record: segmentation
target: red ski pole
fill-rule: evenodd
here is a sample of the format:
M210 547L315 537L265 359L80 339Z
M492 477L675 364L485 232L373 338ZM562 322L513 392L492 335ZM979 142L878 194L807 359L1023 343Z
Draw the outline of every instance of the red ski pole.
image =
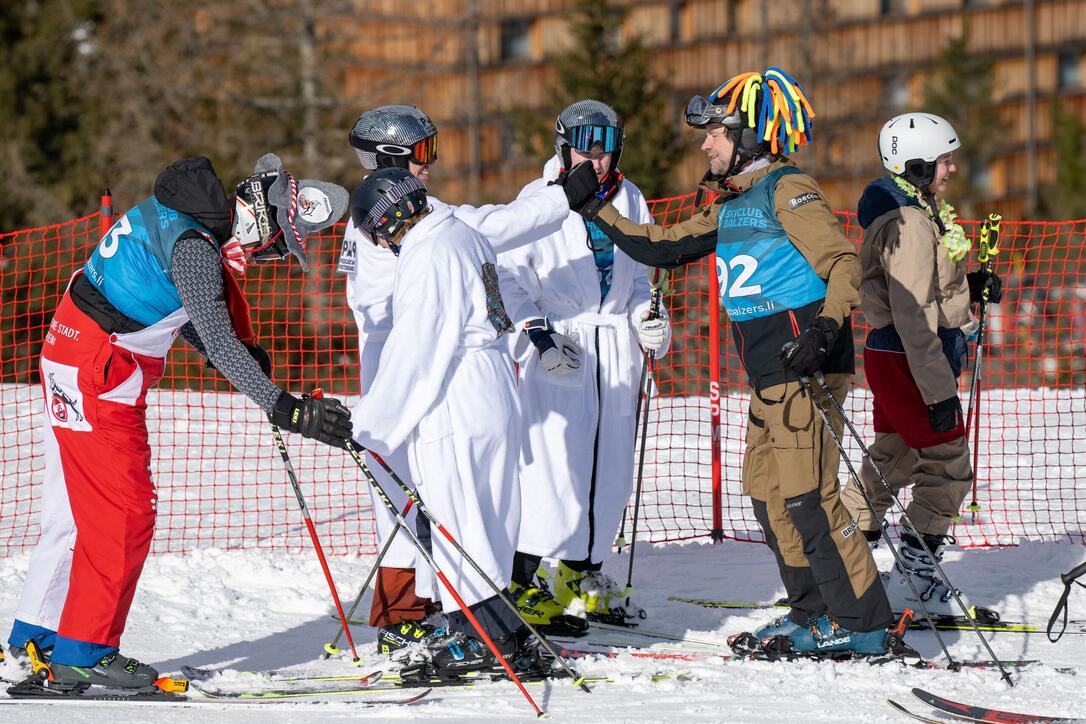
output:
M298 502L316 553L331 593L342 625L342 629L350 646L354 663L360 662L349 628L348 619L344 612L336 587L309 511L279 428L276 424L270 422L276 443ZM319 388L313 392L312 397L322 397L322 392Z

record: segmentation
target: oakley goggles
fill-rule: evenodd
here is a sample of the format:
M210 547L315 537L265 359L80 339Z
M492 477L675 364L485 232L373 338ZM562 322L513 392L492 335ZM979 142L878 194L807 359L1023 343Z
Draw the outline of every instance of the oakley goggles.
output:
M377 154L407 158L418 165L428 165L434 163L437 159L437 133L408 146L390 142L377 142L366 139L352 139L352 145L360 150Z

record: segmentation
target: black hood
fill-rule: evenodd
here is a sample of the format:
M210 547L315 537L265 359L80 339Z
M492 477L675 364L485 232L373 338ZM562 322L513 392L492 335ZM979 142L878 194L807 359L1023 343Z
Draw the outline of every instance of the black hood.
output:
M194 218L213 233L220 246L229 239L232 229L232 203L226 196L223 185L213 169L211 161L204 157L193 157L176 161L159 174L154 184L154 196L163 205Z
M864 191L858 204L857 219L862 228L866 228L878 217L893 209L908 206L922 207L918 201L901 190L893 180L886 175L868 184Z

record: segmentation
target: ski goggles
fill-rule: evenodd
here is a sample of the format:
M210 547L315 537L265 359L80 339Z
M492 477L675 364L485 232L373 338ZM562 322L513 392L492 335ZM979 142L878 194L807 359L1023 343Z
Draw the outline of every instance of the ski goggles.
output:
M414 163L421 165L426 165L434 163L437 159L437 133L417 142L412 146L411 159Z
M685 122L693 128L701 128L712 123L724 123L727 116L727 107L713 104L703 96L697 95L690 99L684 112Z
M366 139L352 139L352 145L359 150L382 155L407 158L418 165L428 165L434 163L437 159L437 133L408 146L390 142L377 142Z
M623 134L621 129L609 126L584 125L567 128L565 134L562 134L572 148L582 152L591 152L595 145L599 145L603 153L613 153L620 148L623 138Z

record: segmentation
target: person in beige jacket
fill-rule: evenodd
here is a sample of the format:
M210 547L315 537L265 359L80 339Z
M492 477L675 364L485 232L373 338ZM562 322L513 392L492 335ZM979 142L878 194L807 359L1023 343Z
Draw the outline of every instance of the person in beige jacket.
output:
M931 616L959 615L949 588L939 577L920 540L920 536L940 561L950 526L974 480L958 391L958 380L967 352L962 328L971 325L970 303L979 301L986 284L993 302L1002 296L999 278L984 271L965 273L970 244L951 207L941 196L956 169L952 152L961 145L949 122L929 113L909 113L890 119L880 131L879 152L889 174L867 185L858 205L858 220L864 231L860 254L862 268L861 307L870 327L864 351L864 368L873 399L875 438L862 469L863 484L875 507L874 514L852 482L842 496L869 541L877 542L882 518L892 502L890 492L879 479L875 465L896 493L907 484L912 484L912 499L906 511L916 529L903 528L900 551L904 569L881 574L892 607L898 612L908 607L921 611L905 577L910 573Z

